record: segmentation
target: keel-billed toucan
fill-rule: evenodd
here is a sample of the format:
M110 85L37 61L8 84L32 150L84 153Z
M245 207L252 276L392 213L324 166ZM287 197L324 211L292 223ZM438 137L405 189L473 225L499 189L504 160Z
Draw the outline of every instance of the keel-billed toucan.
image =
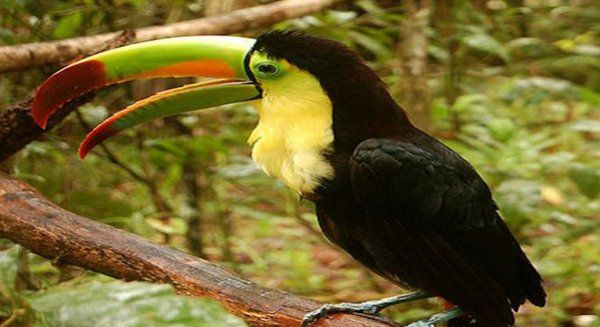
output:
M43 128L49 117L66 102L91 90L133 79L180 76L218 77L222 79L189 85L159 93L136 103L109 118L90 133L79 148L82 158L96 145L119 131L155 118L236 102L251 101L259 115L259 123L249 138L253 159L268 174L278 178L300 195L315 203L319 224L328 238L370 269L394 283L420 290L411 294L364 304L344 304L328 306L307 316L304 323L308 324L334 311L377 312L386 305L438 295L453 307L427 320L425 325L449 319L452 326L506 327L514 324L513 312L527 300L538 306L544 306L546 296L540 277L499 215L489 189L470 164L449 148L411 124L405 112L395 102L378 76L352 51L338 42L290 31L267 32L256 39L222 36L181 37L140 43L104 52L73 63L50 77L39 89L33 104L33 118Z

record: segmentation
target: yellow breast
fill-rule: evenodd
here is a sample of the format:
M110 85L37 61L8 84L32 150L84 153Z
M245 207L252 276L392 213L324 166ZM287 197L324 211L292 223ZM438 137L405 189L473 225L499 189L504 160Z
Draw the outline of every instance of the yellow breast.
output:
M332 167L325 159L323 154L331 149L334 137L332 127L332 106L330 100L322 90L317 80L309 74L301 72L293 75L295 78L272 85L263 85L263 99L254 103L259 115L259 122L248 141L252 146L252 158L267 174L278 178L298 194L309 193L315 190L321 180L333 178L334 172Z

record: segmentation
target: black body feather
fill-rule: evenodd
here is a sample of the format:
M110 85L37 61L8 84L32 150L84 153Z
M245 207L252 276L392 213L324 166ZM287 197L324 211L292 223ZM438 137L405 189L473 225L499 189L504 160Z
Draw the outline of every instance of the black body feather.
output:
M481 325L474 326L505 327L514 324L513 310L517 310L527 299L537 306L544 306L546 295L541 285L541 278L526 256L498 214L489 189L470 164L449 148L412 125L404 112L392 99L381 80L356 54L339 43L294 32L272 32L259 37L254 50L264 52L276 58L283 58L316 76L332 101L333 111L334 151L326 155L335 170L335 178L322 184L315 194L305 195L315 201L320 225L327 237L351 254L355 259L384 277L399 284L427 291L458 305ZM455 320L453 324L460 326L460 320Z

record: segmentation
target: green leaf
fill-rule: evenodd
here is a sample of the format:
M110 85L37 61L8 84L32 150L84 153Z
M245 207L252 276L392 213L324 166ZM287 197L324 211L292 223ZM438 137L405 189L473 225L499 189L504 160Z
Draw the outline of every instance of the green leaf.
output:
M5 250L0 252L0 283L3 284L6 289L12 289L14 286L17 273L18 259L18 246L13 246Z
M153 218L149 218L145 221L148 225L159 232L171 235L184 235L187 230L187 224L183 219L179 218L172 218L167 222L165 222L160 219Z
M487 96L483 94L474 93L472 94L468 94L462 95L456 99L452 109L455 113L462 114L472 113L485 112L489 105L489 100Z
M376 1L368 0L361 0L356 2L356 5L367 12L374 14L381 15L385 14L386 12L378 5Z
M389 51L387 47L378 40L373 38L368 35L357 32L349 32L348 37L358 44L377 56L388 55L390 51Z
M483 33L478 33L465 36L461 39L462 43L471 48L482 52L495 55L501 58L505 61L508 61L508 54L500 42L499 42L491 36L487 34Z
M581 193L592 199L596 198L600 193L600 171L596 168L579 163L572 166L569 172L569 175L571 179L577 186Z
M600 134L600 121L594 120L581 120L570 124L569 128L575 131L581 132L594 133Z
M496 189L496 199L504 218L511 224L521 224L530 219L537 205L541 202L541 198L540 194L541 186L538 182L524 179L508 179L501 183Z
M520 59L529 58L540 58L552 54L553 50L552 46L547 43L543 40L538 38L526 37L519 38L509 41L505 45L512 59L518 58Z
M158 285L135 282L129 283L116 281L107 283L93 282L76 285L63 285L51 288L39 293L27 295L25 299L36 313L37 318L34 326L61 326L65 327L96 326L145 327L182 327L189 326L200 327L207 326L231 327L246 326L241 320L225 311L215 300L195 298L177 295L169 285Z
M510 119L504 118L495 118L487 122L487 126L492 136L496 139L502 142L506 142L512 138L518 130L518 126Z
M61 18L55 28L53 34L54 38L60 39L74 36L78 34L78 28L82 25L83 19L83 14L80 12L77 12L70 14Z
M600 105L600 93L594 91L588 88L582 87L577 87L577 92L580 99L586 103L597 106L598 105Z
M2 322L12 314L15 309L11 304L11 303L15 302L18 297L14 288L17 275L18 259L19 246L13 246L0 252L0 322Z

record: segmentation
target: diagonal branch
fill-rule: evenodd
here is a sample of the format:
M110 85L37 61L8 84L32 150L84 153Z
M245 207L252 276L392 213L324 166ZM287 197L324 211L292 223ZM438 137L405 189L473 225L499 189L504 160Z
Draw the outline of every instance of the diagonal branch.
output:
M269 4L235 11L227 14L180 22L162 26L153 26L136 29L137 42L176 36L211 34L227 34L236 33L256 28L266 27L285 20L313 14L344 0L286 0ZM0 73L37 67L67 61L85 53L114 38L119 33L106 33L102 34L50 42L33 43L11 46L0 46Z
M171 284L182 294L194 296L207 296L218 300L230 311L255 326L298 326L304 314L319 307L319 303L284 292L263 288L239 277L215 264L161 245L154 244L140 237L61 209L50 202L28 185L0 173L0 236L20 244L35 253L62 263L81 267L124 280L136 280ZM321 319L313 326L339 326L354 327L358 326L389 327L398 325L380 317L343 314L335 314L326 319Z

